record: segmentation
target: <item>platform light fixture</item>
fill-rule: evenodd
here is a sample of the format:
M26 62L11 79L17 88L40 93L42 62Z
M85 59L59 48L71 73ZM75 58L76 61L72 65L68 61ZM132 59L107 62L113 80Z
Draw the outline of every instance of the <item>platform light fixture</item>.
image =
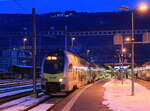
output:
M147 10L148 6L148 5L144 3L144 4L139 5L137 8L131 9L127 7L123 6L120 6L119 9L127 11L131 11L132 17L131 15L132 19L132 25L131 23L132 27L132 35L131 39L132 49L132 55L131 60L132 58L131 63L131 68L132 66L131 70L132 76L131 80L132 80L131 92L131 96L135 95L134 94L134 11L137 10L143 11Z
M72 49L74 46L74 44L73 44L75 40L75 37L72 37Z
M26 41L27 43L27 38L25 38L27 37L23 38L23 49L27 48L25 46Z

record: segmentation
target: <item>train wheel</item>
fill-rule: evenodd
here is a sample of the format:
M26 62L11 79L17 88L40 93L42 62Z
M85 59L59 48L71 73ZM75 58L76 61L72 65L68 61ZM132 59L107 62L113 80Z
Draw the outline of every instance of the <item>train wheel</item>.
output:
M89 79L88 81L88 84L92 83Z
M75 91L77 89L77 85L74 85L73 87L73 91Z

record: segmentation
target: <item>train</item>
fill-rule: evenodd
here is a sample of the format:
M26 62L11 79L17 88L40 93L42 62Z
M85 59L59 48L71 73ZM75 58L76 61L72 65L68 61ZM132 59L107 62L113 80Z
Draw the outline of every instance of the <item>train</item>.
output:
M136 79L141 79L146 81L150 81L150 61L146 62L142 65L140 66L136 66L134 69L134 75ZM131 77L131 69L128 69L124 72L128 72L129 76L130 79Z
M87 84L95 81L99 79L100 72L100 68L98 65L94 64L91 63L81 57L74 54L70 51L66 50L59 50L51 52L46 56L45 56L42 62L41 75L41 87L43 92L46 93L65 92L69 92L81 87Z
M150 81L150 62L147 62L140 67L136 68L136 70L135 74L136 78L141 79L148 81Z

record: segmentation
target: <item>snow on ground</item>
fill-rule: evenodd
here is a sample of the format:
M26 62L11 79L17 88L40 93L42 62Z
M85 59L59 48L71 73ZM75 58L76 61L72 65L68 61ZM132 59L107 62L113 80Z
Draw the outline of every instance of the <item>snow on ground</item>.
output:
M39 102L40 101L41 101L49 96L43 96L39 98L34 98L31 96L25 96L27 97L23 97L19 99L18 99L5 103L1 105L0 106L0 111L21 111ZM38 95L44 95L42 93Z
M9 92L3 93L0 94L0 98L13 95L25 92L32 91L33 91L33 88L28 88L30 89L23 89ZM37 89L40 89L38 86Z
M25 92L30 91L32 91L34 89L32 88L28 89L24 89L13 91L0 94L0 97L10 96L13 95Z
M134 84L135 86L135 95L133 96L131 96L131 80L124 80L123 84L122 86L121 81L112 79L114 80L112 80L104 85L105 89L104 95L104 99L103 104L107 106L110 109L114 111L150 111L150 91L144 87L136 83Z
M42 103L44 104L41 104L38 106L28 111L47 111L51 106L52 108L53 104L46 103Z
M14 86L15 87L1 88L0 91L0 98L13 95L25 92L30 91L34 90L32 89L34 88L28 88L27 90L26 87L34 86L32 84L28 84L28 85ZM4 91L9 89L9 90L13 89L12 90L15 89L15 90L14 91L2 92L1 94L1 91ZM37 83L37 89L41 89L40 83ZM26 89L16 89L14 88L24 88Z

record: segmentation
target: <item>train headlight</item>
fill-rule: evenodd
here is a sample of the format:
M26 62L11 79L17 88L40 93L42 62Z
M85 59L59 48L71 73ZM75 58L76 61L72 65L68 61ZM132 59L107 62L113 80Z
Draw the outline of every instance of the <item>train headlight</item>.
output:
M60 77L59 82L62 82L64 80L61 78Z

